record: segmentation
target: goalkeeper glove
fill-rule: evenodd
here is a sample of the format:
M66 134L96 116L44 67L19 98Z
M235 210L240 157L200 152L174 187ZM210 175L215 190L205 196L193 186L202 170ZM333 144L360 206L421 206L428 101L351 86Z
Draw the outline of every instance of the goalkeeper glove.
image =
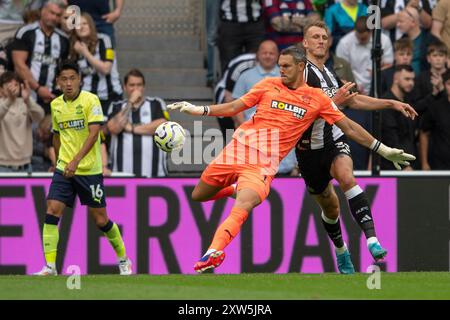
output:
M210 110L209 106L196 106L188 102L184 101L180 102L178 102L171 104L167 105L167 109L171 110L175 110L179 109L180 111L181 112L186 113L191 115L204 116L209 115L210 111Z
M397 170L401 170L402 169L400 165L409 166L410 164L407 160L415 160L416 158L415 156L404 152L403 150L388 147L383 144L379 141L375 139L371 145L371 149L386 159L392 162Z

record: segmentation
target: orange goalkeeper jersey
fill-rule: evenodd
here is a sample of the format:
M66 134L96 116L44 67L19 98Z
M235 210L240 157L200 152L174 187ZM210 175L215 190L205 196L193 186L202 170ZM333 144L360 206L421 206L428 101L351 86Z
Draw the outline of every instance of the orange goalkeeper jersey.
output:
M321 89L310 87L306 84L296 89L290 89L282 83L281 78L276 78L266 78L259 82L246 94L240 98L248 108L256 105L256 112L253 117L244 123L235 131L233 138L250 148L254 148L267 155L280 161L290 152L305 131L319 116L331 125L345 116Z

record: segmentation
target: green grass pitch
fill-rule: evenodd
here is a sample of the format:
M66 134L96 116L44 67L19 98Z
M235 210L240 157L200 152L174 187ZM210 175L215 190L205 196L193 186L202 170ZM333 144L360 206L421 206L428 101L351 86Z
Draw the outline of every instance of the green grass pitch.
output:
M350 276L329 273L325 274L255 274L221 275L210 274L196 275L137 275L126 277L115 275L81 276L81 290L68 290L67 285L68 276L50 277L14 276L0 276L0 299L146 299L171 300L209 300L213 299L234 300L263 300L334 299L450 299L450 272L409 272L407 273L381 273L381 289L375 289L369 290L366 285L369 275L360 273Z

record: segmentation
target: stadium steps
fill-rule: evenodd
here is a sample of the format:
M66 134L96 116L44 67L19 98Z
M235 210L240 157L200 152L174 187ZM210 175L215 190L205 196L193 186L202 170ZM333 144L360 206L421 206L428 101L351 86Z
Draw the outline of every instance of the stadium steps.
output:
M172 100L176 101L183 100L201 100L204 102L201 104L205 104L205 101L211 101L211 95L210 88L203 87L197 86L163 86L148 86L147 90L153 94L150 95L155 95L161 97L166 100Z
M201 68L166 69L162 68L139 68L143 73L146 79L147 86L152 87L160 86L161 87L179 86L194 87L200 87L205 88L206 84L206 70ZM119 72L122 76L130 69L136 66L132 65L128 69L120 67ZM208 100L211 100L211 91L208 87L207 95L204 97ZM167 99L171 99L173 97L164 97Z
M203 68L203 53L200 51L165 51L161 50L155 51L146 51L140 50L136 51L130 50L122 50L117 53L118 60L120 63L120 68L130 69L135 66L145 67L148 65L171 70L184 69L188 68L189 69Z
M203 29L203 9L201 1L185 0L127 0L121 17L115 25L116 31L118 68L122 77L130 68L137 67L143 71L148 83L147 87L148 91L165 99L178 100L201 100L210 103L213 96L212 90L206 86L205 54L202 50L201 41L201 33Z
M179 36L179 35L139 35L125 35L118 33L117 49L119 52L124 50L133 51L152 51L156 48L160 51L195 51L200 49L200 40L198 36L190 35Z
M121 17L115 25L116 31L117 61L121 79L130 68L138 68L143 72L147 80L146 95L162 97L167 103L183 100L199 105L212 104L213 90L206 86L205 54L202 49L201 34L203 27L203 9L201 1L193 0L127 0ZM199 142L205 146L210 144L211 136L218 133L217 119L206 117L201 119L176 112L171 112L171 119L179 123L191 134L194 141ZM202 161L202 151L191 149L193 164L182 163L178 165L169 160L169 173L177 175L197 175L206 166ZM202 130L194 130L194 120L202 120ZM212 131L207 129L217 129Z

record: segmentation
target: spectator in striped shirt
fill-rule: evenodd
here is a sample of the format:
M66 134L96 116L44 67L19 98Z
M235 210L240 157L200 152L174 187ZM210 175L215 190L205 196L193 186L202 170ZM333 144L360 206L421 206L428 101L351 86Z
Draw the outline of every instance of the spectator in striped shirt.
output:
M105 34L97 33L93 19L87 12L82 12L80 19L80 28L75 31L71 38L70 58L78 63L82 76L82 90L88 91L97 95L102 105L103 113L106 114L109 106L112 102L117 101L122 99L122 87L120 82L114 50L109 36Z
M69 48L69 42L67 37L64 32L56 27L60 22L65 5L64 1L60 0L50 0L45 3L40 12L40 20L24 26L17 31L14 41L10 47L13 65L16 72L23 81L27 81L30 87L36 93L33 97L37 96L37 103L42 106L47 114L50 113L50 101L54 99L59 92L56 88L56 68L60 61L67 59Z
M256 52L260 43L264 40L265 35L264 22L262 18L262 0L220 0L220 20L218 34L218 45L220 54L220 58L222 73L227 67L229 62L234 58L244 53Z
M169 119L164 100L158 97L147 97L144 95L145 89L145 78L141 71L132 68L126 75L124 79L124 88L127 98L126 100L116 102L111 105L108 111L108 122L107 124L109 131L112 135L110 151L111 159L111 167L113 172L124 172L133 174L138 177L159 177L167 175L166 154L156 146L153 140L153 135L157 127Z

